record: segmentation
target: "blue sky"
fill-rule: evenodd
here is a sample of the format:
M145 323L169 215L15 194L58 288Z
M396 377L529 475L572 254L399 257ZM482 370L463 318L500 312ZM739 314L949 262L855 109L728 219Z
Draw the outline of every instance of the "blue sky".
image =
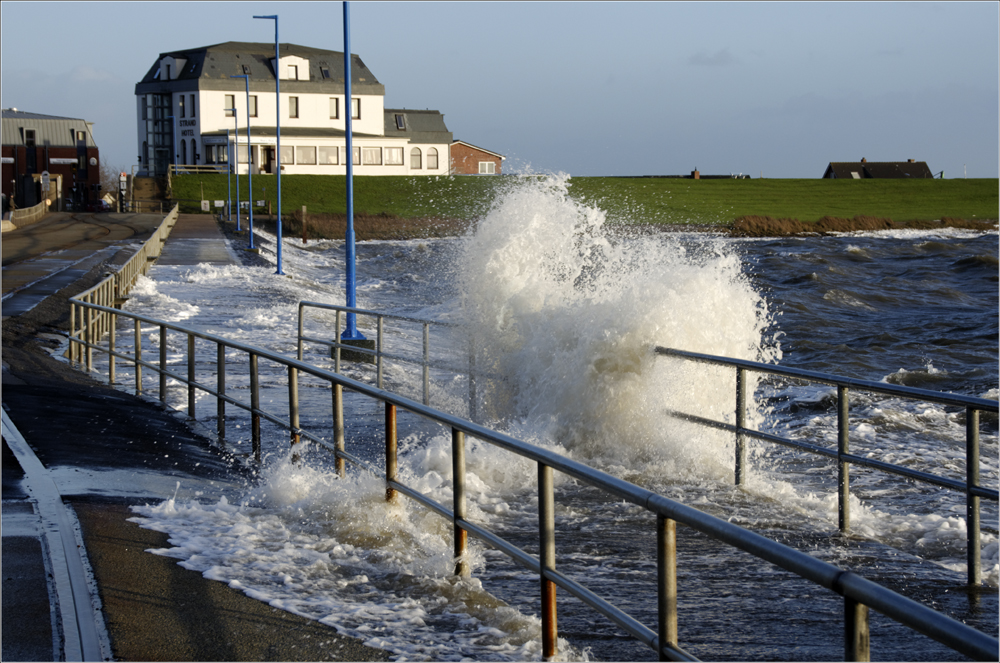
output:
M386 87L386 106L440 110L455 137L508 156L504 171L565 172L575 176L681 174L697 168L707 174L747 173L754 177L820 177L829 161L918 159L946 177L998 177L1000 5L994 2L675 3L657 2L371 2L351 2L351 46ZM344 49L341 2L3 2L0 6L0 106L91 120L104 161L126 168L136 161L134 86L161 53L229 41L274 42L273 21L253 20L253 14L279 14L281 41L338 51Z

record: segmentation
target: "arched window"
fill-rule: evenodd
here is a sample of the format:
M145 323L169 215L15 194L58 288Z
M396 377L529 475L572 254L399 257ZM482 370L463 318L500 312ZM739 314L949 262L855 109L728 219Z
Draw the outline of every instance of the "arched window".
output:
M410 169L421 169L422 166L421 161L421 150L415 147L411 149L410 158Z
M433 170L438 168L438 153L436 148L429 148L427 154L427 169Z
M180 159L179 164L187 164L187 142L183 139L181 139L180 144L181 151L180 152Z

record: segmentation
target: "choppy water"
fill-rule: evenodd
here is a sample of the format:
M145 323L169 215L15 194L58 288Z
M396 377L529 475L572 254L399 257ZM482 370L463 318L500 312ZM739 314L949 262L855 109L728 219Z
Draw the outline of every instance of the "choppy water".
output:
M358 246L359 306L461 323L475 333L478 366L502 378L480 385L479 417L518 437L583 461L857 572L997 635L997 505L983 501L985 593L965 591L964 502L959 496L871 472L853 470L852 537L837 535L836 465L760 445L752 447L753 471L746 489L733 488L731 436L664 418L665 407L732 421L734 398L731 374L653 356L649 347L660 345L996 399L998 391L998 235L958 231L878 233L772 240L733 240L690 233L632 236L608 230L601 210L578 206L566 196L571 179L517 181L467 239L363 243ZM172 548L161 552L278 607L319 619L409 660L528 659L540 657L537 578L473 542L473 579L453 580L450 525L412 503L384 504L382 483L357 472L337 480L318 449L299 466L287 461L287 434L265 427L268 461L256 484L220 503L169 501L139 509L140 523L170 532ZM841 659L841 610L838 597L680 528L680 644L703 659ZM283 248L287 279L273 276L273 268L156 267L133 293L128 309L294 355L297 301L343 302L343 251L340 243L291 240ZM557 567L655 628L655 538L651 519L639 509L604 499L572 481L557 480ZM852 398L852 452L964 479L964 414L933 405L855 394ZM531 552L537 549L535 467L517 457L472 441L468 449L470 520L486 524ZM760 427L835 447L834 394L827 389L764 380L756 385L753 419ZM654 660L652 654L574 600L560 594L560 649L568 659ZM403 478L447 505L451 499L450 435L402 416L400 467ZM961 657L876 616L872 628L873 658L943 660ZM379 408L358 398L348 398L348 447L375 462L380 455ZM464 416L466 383L438 371L432 386L432 404ZM306 384L303 426L330 430L329 390ZM997 486L997 421L982 422L982 478L986 485ZM282 372L263 366L264 406L281 413L287 389ZM414 371L391 365L386 385L419 400L420 378ZM431 353L442 360L464 352L465 335L437 336ZM229 432L237 449L249 450L249 425L232 411ZM419 353L419 331L391 331L393 347ZM332 316L316 316L307 327L309 335L331 335ZM329 366L324 347L307 348L306 359ZM183 363L184 340L171 338L171 356ZM348 375L372 380L372 368L353 364ZM235 392L247 389L233 367L228 381ZM210 370L215 351L207 349L198 370ZM214 399L200 398L199 413L214 412ZM178 388L171 401L184 408L187 396ZM274 238L260 236L266 253Z

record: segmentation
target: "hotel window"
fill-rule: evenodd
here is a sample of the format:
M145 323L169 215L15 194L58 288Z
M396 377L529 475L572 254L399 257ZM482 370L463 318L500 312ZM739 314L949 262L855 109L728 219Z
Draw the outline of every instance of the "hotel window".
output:
M233 117L235 113L234 109L235 107L235 95L225 95L225 110L226 108L225 115L227 117Z
M331 97L329 100L329 105L330 119L339 119L339 99L335 97Z
M411 149L410 158L410 169L421 169L421 150L415 147Z
M281 146L281 158L280 160L281 164L295 164L295 148L292 146Z
M495 162L489 161L491 162L479 162L479 174L495 174Z
M288 65L288 78L292 80L298 80L298 65Z
M352 98L351 102L352 104L352 119L360 119L360 98Z
M352 146L352 153L353 157L352 161L353 165L361 165L361 154L360 147L356 146ZM340 147L340 161L346 166L346 147Z
M238 159L238 163L242 164L246 164L248 161L248 156L249 152L246 145L237 145Z
M319 162L322 165L339 165L339 152L338 147L322 146L318 148Z
M390 147L385 149L385 165L403 165L403 147Z
M185 115L185 95L181 94L179 97L179 117L184 119Z
M312 146L300 146L296 148L296 159L299 164L314 165L316 164L316 147Z
M330 77L330 73L329 68L325 67L321 67L321 74L323 79L329 79Z
M363 165L382 165L382 157L381 148L377 147L365 147L362 149Z
M148 119L147 115L148 111L147 99L144 95L141 99L141 115L139 119L144 120Z
M438 168L438 153L436 148L429 148L427 154L427 169L433 170Z
M289 98L289 118L299 118L299 104L298 106L299 98L294 96Z
M257 95L253 95L249 97L249 115L252 117L257 117Z
M403 114L395 114L395 118L396 126L398 130L405 130L406 128L405 123L405 119Z
M196 114L195 111L195 95L191 93L190 98L189 111L190 117L194 118Z

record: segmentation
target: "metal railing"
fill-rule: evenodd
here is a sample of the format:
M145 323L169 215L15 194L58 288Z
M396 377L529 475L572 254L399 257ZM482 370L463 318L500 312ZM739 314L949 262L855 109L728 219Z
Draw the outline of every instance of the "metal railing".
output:
M228 164L202 164L198 165L188 164L170 164L168 170L171 175L178 175L202 173L224 173L228 172Z
M997 502L999 491L980 486L979 412L998 412L998 401L870 381L846 378L806 370L658 347L654 350L658 355L736 368L735 425L675 411L667 411L671 416L731 432L736 436L735 479L737 485L744 485L748 469L746 440L751 438L789 447L835 460L838 466L838 518L840 531L847 532L850 528L850 466L854 464L905 477L909 479L965 493L967 524L967 577L970 585L979 585L981 578L980 526L980 497ZM849 415L849 391L853 390L899 397L963 408L966 414L966 482L960 481L857 455L850 454ZM759 431L746 426L747 371L833 386L837 387L838 447L833 449Z
M46 199L34 206L20 209L13 210L10 215L10 222L14 228L20 228L34 223L42 219L49 211L51 205L51 201Z
M91 288L71 298L70 319L70 361L85 363L87 370L91 371L93 366L91 344L96 343L107 334L112 351L115 343L115 318L100 310L80 305L84 303L116 308L120 307L139 276L147 273L151 265L159 256L165 243L177 220L179 209L175 205L154 232L131 258L116 271ZM113 384L115 367L112 357L110 367ZM86 344L73 343L74 339L84 339Z
M288 430L293 449L305 437L334 452L337 473L344 474L346 460L386 480L386 501L393 501L401 493L453 522L455 575L470 576L466 540L470 533L539 576L542 605L542 654L547 660L557 654L556 587L562 588L656 651L662 660L697 660L679 645L676 524L684 524L716 540L749 553L843 597L845 658L849 660L869 660L869 608L974 659L995 660L1000 645L996 639L864 578L738 526L585 465L399 395L283 355L163 321L80 300L72 304L97 314L132 319L139 340L143 323L159 328L159 361L154 363L143 359L139 342L132 356L98 344L94 338L71 336L71 343L134 363L136 391L142 391L141 368L151 369L159 374L159 399L166 403L168 379L187 385L188 413L194 419L197 390L216 398L217 435L224 442L227 404L250 412L255 457L260 459L260 424L262 417ZM600 490L608 499L628 501L656 515L657 555L657 628L653 630L556 569L554 470ZM482 525L471 521L466 510L465 436L470 436L535 462L538 475L539 557L533 556ZM450 508L400 481L398 473L396 426L398 408L450 428L452 440L453 500ZM343 388L384 403L385 472L349 452L345 447L343 399ZM300 428L299 375L309 375L329 384L332 391L333 443ZM288 374L287 418L261 408L259 363L262 358L283 368ZM226 393L226 349L247 354L250 387L249 404ZM196 340L215 345L215 387L196 380ZM178 371L166 361L169 332L185 335L187 346L186 370Z
M435 327L451 329L460 328L458 324L383 313L359 308L305 301L299 301L298 313L297 359L302 360L305 341L330 348L331 355L335 355L338 360L334 371L340 373L339 356L336 349L370 356L376 367L376 386L382 389L385 363L389 360L422 367L422 401L424 405L431 405L430 384L430 370L435 369L468 376L468 387L469 419L476 420L476 383L475 358L470 345L467 364L459 367L439 361L432 361L430 354L430 328ZM418 359L385 350L385 320L421 326L422 356ZM353 313L358 316L375 319L376 337L374 350L340 342L342 319L346 313ZM306 312L310 309L336 311L336 321L332 336L327 338L310 337L305 335Z

